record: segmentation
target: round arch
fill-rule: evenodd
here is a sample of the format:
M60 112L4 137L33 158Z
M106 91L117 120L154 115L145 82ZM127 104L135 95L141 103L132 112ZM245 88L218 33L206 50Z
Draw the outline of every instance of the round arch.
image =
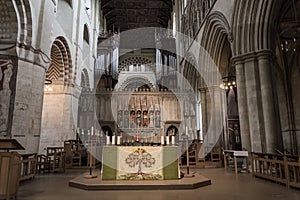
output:
M129 71L129 66L134 65L146 65L151 68L152 71L155 72L155 69L153 65L152 67L152 62L148 58L142 57L129 57L131 58L127 58L120 62L119 67L119 73L121 73L123 71Z
M46 74L46 78L52 80L57 80L62 81L65 83L63 84L68 84L72 83L73 72L72 71L72 62L70 50L68 45L67 42L64 37L57 37L54 41L51 48L51 55L50 53L51 58L51 62Z
M90 88L90 81L88 72L86 68L84 68L81 73L81 87L86 89Z
M204 48L210 55L218 67L222 77L227 76L228 76L229 69L225 69L230 65L230 60L232 56L232 54L230 42L232 42L232 39L230 35L230 26L225 16L221 13L217 11L216 12L212 12L208 17L207 19L207 23L204 29L203 37L201 41L201 44Z
M155 83L154 83L147 79L147 77L141 76L130 76L123 82L121 84L118 88L118 90L133 89L137 89L143 86L148 86L150 90L156 89L155 88Z
M7 54L17 54L17 51L8 51L11 50L17 50L14 48L19 47L20 49L25 48L31 48L32 38L32 14L29 0L25 0L23 1L17 1L14 3L11 1L1 1L0 6L0 30L3 30L0 36L1 40L0 51L4 51L6 55Z

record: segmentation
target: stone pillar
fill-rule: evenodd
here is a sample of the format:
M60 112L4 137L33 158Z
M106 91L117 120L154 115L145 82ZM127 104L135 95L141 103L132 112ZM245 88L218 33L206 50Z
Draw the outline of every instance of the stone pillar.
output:
M241 63L237 63L236 66L236 74L237 88L238 102L238 106L240 125L241 136L242 148L243 148L249 151L251 151L251 144L250 137L249 122L247 104L247 96L245 80L245 72L244 65Z
M275 148L280 148L277 150L282 150L282 145L277 146L275 145L279 144L277 137L280 133L280 121L277 117L276 107L274 101L276 97L273 92L274 85L272 82L272 78L271 65L270 60L272 55L270 51L264 51L258 53L258 59L259 73L261 93L262 105L263 117L265 130L266 146L266 151L269 153L275 153Z
M13 115L12 128L12 134L13 138L17 139L25 148L25 152L21 153L37 153L38 151L40 141L41 123L42 109L44 88L45 70L42 66L34 63L30 61L24 61L20 59L18 63L18 67L16 87L16 94L15 98ZM41 63L44 65L46 63Z
M202 116L202 129L203 135L205 138L207 131L207 107L206 94L206 90L205 88L201 88L200 90L201 96L201 100Z
M264 130L263 117L261 101L261 97L258 72L257 66L257 62L254 55L250 54L245 56L245 78L246 82L247 104L248 114L249 120L249 124L251 144L251 151L256 152L265 152L265 146L264 148L265 141L264 134L265 136Z
M41 126L42 127L40 136L41 140L39 146L39 152L40 154L44 153L45 148L52 146L63 146L65 140L74 139L76 137L74 133L72 133L72 129L76 128L77 123L78 107L78 100L80 93L80 87L65 85L60 81L53 81L52 88L53 86L53 91L45 91L43 105L42 121ZM90 111L93 107L91 99L86 98L84 104L86 111ZM83 126L79 128L84 128ZM90 127L85 128L91 128Z

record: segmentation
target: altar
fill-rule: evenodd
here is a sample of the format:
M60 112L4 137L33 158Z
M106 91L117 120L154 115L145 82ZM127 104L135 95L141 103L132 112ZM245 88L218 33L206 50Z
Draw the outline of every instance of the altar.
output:
M178 151L178 146L106 146L103 147L102 168L102 180L174 180L179 178Z

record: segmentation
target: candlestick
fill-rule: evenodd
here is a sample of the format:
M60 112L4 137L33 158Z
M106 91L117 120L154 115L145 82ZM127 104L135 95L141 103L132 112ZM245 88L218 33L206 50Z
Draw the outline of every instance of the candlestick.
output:
M91 136L94 135L94 127L92 125L91 130Z
M85 138L84 137L84 130L82 128L81 137L82 142L84 142Z
M76 136L74 137L76 137L76 141L79 141L80 132L80 128L77 128L76 130L76 134L75 132Z

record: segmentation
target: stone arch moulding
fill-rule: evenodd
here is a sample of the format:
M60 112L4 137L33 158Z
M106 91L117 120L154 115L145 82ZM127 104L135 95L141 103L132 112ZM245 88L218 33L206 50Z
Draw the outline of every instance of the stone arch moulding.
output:
M0 48L0 51L6 51L12 49L16 47L34 50L31 46L32 40L32 14L29 0L25 0L21 1L1 1L0 6L2 11L1 12L2 19L0 29L6 29L10 28L11 29L8 36L13 38L4 38L5 42L11 44L4 48Z
M156 88L155 85L155 83L150 81L147 77L145 77L140 75L138 76L131 76L129 77L121 83L119 88L117 89L120 90L124 90L130 85L135 83L139 83L144 85L148 85L151 89L151 90ZM134 89L136 88L131 88Z
M48 77L49 79L53 78L51 79L58 80L56 79L63 80L63 81L65 85L70 84L72 84L73 78L73 68L71 54L69 46L67 41L64 37L60 36L56 38L52 44L51 51L51 63L48 70L47 75L49 76L50 71L54 68L55 68L56 74L58 76L52 77ZM75 71L75 75L76 77L76 73Z
M90 88L90 80L88 72L86 68L84 68L81 73L81 87L88 89Z
M197 62L195 56L190 53L192 52L189 52L186 57L186 58L185 62L183 66L184 66L183 71L183 75L189 83L190 85L194 87L195 85L196 78L199 73L197 71Z
M219 59L219 56L223 47L224 44L227 39L231 40L230 31L230 26L225 16L220 12L216 11L217 12L212 12L207 18L207 23L204 29L203 36L201 41L201 45L208 53L218 66Z
M273 25L273 21L277 19L274 16L281 6L283 1L272 0L264 1L260 1L246 0L244 1L237 1L233 13L232 30L232 34L234 38L240 38L237 40L233 40L232 48L233 56L237 56L266 49L272 49L272 43Z
M138 57L131 57L127 58L120 62L119 67L119 74L122 71L127 70L125 69L131 65L136 64L138 64L151 65L153 65L152 64L151 60L147 59L149 58L142 57L136 56ZM152 69L154 73L155 71L156 70L152 66L151 69Z

